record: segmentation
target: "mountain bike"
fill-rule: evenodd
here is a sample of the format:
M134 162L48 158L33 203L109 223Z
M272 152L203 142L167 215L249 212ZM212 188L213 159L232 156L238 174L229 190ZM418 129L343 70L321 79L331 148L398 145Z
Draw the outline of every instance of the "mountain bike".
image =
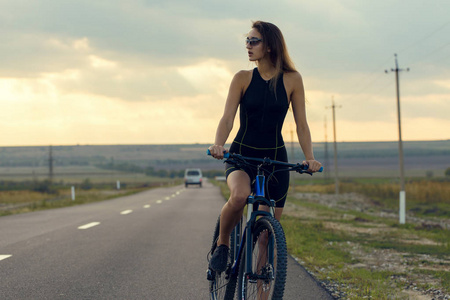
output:
M308 170L308 165L286 163L266 158L262 159L258 158L245 157L237 154L225 153L226 163L241 167L256 168L256 179L252 184L252 193L247 199L247 217L245 223L243 218L233 230L230 236L230 253L226 270L219 273L211 269L208 263L207 277L209 284L210 300L233 300L237 284L238 299L270 299L275 300L283 298L286 278L287 256L287 250L284 232L280 223L274 218L275 202L267 197L265 191L269 180L277 171L295 171L302 174L306 173L312 175ZM208 255L208 262L217 245L219 235L220 221L220 215L215 227L211 249ZM258 210L259 205L269 206L269 212ZM282 166L283 168L275 170L269 170L269 166ZM322 167L319 172L323 171Z

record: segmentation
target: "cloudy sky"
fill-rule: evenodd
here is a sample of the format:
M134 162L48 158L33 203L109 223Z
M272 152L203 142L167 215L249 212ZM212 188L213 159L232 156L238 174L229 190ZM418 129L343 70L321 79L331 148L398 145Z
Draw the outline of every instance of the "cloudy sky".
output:
M382 0L378 1L352 0L294 0L260 1L172 0L129 0L125 1L101 0L0 0L0 146L94 144L135 144L210 143L214 141L215 130L222 113L232 75L242 69L251 69L255 66L248 62L244 40L253 20L263 20L275 23L283 32L291 55L304 80L307 100L307 114L314 141L332 140L332 112L329 107L333 98L339 107L336 111L337 141L394 141L398 139L395 74L383 72L395 67L394 53L398 53L399 67L406 70L400 73L402 132L404 140L450 139L450 2L446 0ZM286 141L290 141L293 119L290 111L283 130Z

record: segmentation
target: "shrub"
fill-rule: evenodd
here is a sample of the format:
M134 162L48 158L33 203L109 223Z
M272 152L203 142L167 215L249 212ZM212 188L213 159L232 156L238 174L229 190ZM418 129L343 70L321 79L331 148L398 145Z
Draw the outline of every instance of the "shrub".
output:
M80 184L80 188L84 190L88 190L92 189L93 185L89 178L87 178Z
M47 179L42 181L37 181L37 180L33 182L33 190L42 193L55 194L57 191L55 187L53 185L51 180Z

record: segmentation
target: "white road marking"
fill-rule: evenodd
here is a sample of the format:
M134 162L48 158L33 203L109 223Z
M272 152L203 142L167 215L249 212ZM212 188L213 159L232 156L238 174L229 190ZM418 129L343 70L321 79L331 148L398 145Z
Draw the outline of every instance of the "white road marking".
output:
M144 205L144 208L150 208L150 205Z
M157 200L156 203L158 204L162 203L162 200Z
M165 200L170 200L170 197L165 197Z
M100 222L93 222L86 224L78 227L78 229L86 229L96 226L100 224Z
M133 212L132 210L125 210L126 211L122 211L120 214L124 215L129 214Z
M13 255L0 255L0 261L8 258L12 256Z

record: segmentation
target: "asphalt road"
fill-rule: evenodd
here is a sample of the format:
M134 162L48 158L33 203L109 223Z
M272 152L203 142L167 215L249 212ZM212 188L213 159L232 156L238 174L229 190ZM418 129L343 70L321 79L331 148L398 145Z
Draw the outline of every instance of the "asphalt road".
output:
M180 186L154 189L138 194L102 202L78 206L3 217L0 218L0 299L187 299L208 299L206 275L207 257L217 216L224 202L217 188L206 182L203 188ZM285 299L333 299L290 257L288 268L288 276Z

